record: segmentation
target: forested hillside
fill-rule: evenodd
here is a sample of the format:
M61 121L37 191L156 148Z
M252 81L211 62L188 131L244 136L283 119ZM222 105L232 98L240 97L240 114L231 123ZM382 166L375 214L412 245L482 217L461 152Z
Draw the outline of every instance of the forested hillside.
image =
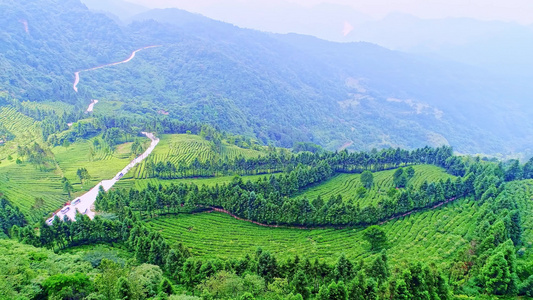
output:
M331 150L343 147L354 150L399 146L413 148L425 146L453 145L460 152L475 153L507 154L530 151L527 142L531 126L525 107L513 103L513 97L520 97L515 88L504 86L489 74L453 63L408 55L364 43L337 44L299 35L276 35L243 29L175 9L150 11L132 18L130 25L121 27L103 14L91 12L79 1L4 1L0 4L7 17L1 20L1 63L4 69L0 82L1 88L20 100L69 102L81 110L93 97L98 97L104 112L124 113L156 116L163 112L173 119L213 124L223 130L256 138L265 144L272 143L290 148L295 142L315 142ZM140 53L128 64L82 73L78 94L73 91L74 72L126 59L132 51L150 45L162 45ZM513 106L512 117L503 116L501 103Z

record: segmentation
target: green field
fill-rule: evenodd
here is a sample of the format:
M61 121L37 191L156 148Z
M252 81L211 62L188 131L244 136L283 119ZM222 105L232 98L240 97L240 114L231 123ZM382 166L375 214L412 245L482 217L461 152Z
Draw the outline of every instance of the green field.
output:
M17 146L28 145L36 141L42 141L41 132L38 126L38 122L31 118L17 111L13 108L8 106L0 107L0 125L4 126L10 132L15 135L15 139L4 144L5 145L0 145L0 161L5 160L8 156L16 153Z
M15 164L17 146L30 146L34 141L46 148L46 144L42 141L41 133L39 127L39 122L18 112L12 107L0 107L0 124L15 135L15 139L0 147L0 191L4 194L27 215L42 215L57 209L70 199L62 189L61 179L64 175L73 183L76 195L88 190L101 180L111 178L128 164L131 160L131 143L118 145L114 151L109 151L102 147L94 149L94 155L90 156L93 139L79 141L67 147L59 146L51 149L53 164L49 164L44 171L29 163ZM85 167L93 178L82 187L76 175L77 168ZM44 199L44 206L37 211L30 209L38 196ZM52 104L41 104L25 103L29 108L51 109ZM68 110L69 106L57 106L56 110ZM8 161L7 156L11 155L12 159Z
M129 163L134 158L131 153L131 143L126 143L117 145L115 150L111 151L103 146L95 148L92 144L94 139L80 141L73 144L68 147L59 146L52 149L59 167L61 169L63 176L67 177L72 183L79 183L79 179L76 174L78 168L86 168L91 176L91 182L87 183L82 189L92 188L99 181L112 178ZM94 155L90 156L92 147ZM149 139L145 138L146 142Z
M281 258L298 255L310 258L318 258L332 263L344 252L348 258L367 258L371 255L362 237L362 228L308 230L281 228L268 228L237 220L223 213L203 213L162 217L148 221L149 226L161 232L164 237L174 242L181 242L192 250L195 255L202 257L216 257L224 259L252 254L259 247L272 252ZM442 208L419 213L386 223L382 226L386 230L391 246L388 252L392 261L397 262L407 259L444 264L467 244L465 237L474 226L475 222L476 205L474 201L466 200L459 200Z
M162 161L163 162L169 161L176 165L190 165L196 159L201 162L222 160L227 159L233 159L240 156L247 158L257 157L261 155L266 155L266 152L249 149L240 148L234 145L223 143L220 151L216 150L212 143L197 135L185 134L165 134L160 136L160 142L152 153L149 159L155 163ZM148 178L146 168L147 159L132 170L132 177L138 179L144 179Z
M356 198L356 190L362 186L360 179L360 174L340 174L322 184L312 187L295 196L298 197L306 197L309 199L314 199L318 196L327 201L331 196L341 195L344 200L351 200ZM395 169L373 173L374 179L374 185L367 193L365 197L355 200L360 204L361 208L372 204L376 204L393 186L393 176ZM440 180L454 179L455 177L449 174L443 169L439 167L431 165L414 165L415 173L414 177L409 180L409 184L418 187L426 180L429 182L437 182Z
M42 210L42 213L53 211L61 207L61 205L69 200L62 190L61 183L61 176L54 172L49 172L39 171L35 166L28 164L18 165L13 162L8 163L4 162L0 167L0 191L4 193L12 203L20 208L22 212L27 214L34 212L29 210L34 203L35 198L42 197L45 204Z
M43 111L53 111L57 114L56 115L60 116L64 114L72 112L74 108L74 106L70 104L63 102L58 101L54 101L36 102L25 101L21 103L23 107L35 110L37 109Z

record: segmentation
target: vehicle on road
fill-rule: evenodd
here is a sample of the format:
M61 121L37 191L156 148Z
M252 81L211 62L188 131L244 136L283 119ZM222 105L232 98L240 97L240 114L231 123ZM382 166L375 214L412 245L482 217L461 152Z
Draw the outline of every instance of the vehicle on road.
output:
M70 207L66 206L68 207L63 208L60 212L64 214L68 212L70 209Z
M48 225L52 225L53 221L54 221L54 217L51 218L46 221L46 222Z
M81 201L81 199L80 198L76 199L75 201L73 201L72 205L76 205L80 203Z
M119 173L121 174L117 175L116 179L119 180L123 177L124 174L123 173Z

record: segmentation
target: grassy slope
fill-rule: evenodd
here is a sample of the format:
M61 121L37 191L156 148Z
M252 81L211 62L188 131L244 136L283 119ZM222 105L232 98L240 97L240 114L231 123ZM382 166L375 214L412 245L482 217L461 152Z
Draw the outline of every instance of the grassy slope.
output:
M356 190L362 185L360 181L360 174L341 174L336 176L324 183L313 187L297 195L299 197L305 196L309 199L313 199L320 195L322 199L327 200L332 196L341 195L344 200L350 200L356 197ZM365 197L357 200L362 207L377 203L381 196L386 194L389 189L393 187L393 175L396 170L389 170L374 173L374 185L367 193ZM444 169L431 165L419 165L414 166L415 174L408 184L418 187L426 180L429 182L435 182L449 178L455 179L453 175L446 173Z
M20 113L10 107L0 107L0 123L16 136L14 140L7 143L0 147L0 159L2 159L0 166L0 192L4 193L15 205L19 206L24 213L28 214L33 203L36 197L42 197L45 201L45 207L42 209L48 211L57 209L61 204L67 200L62 194L60 183L60 173L51 171L50 172L40 171L34 166L27 163L20 165L15 164L17 146L30 145L34 142L42 143L42 140L38 124L35 120ZM5 158L10 154L14 159L10 161Z
M10 132L15 135L15 139L6 143L2 146L0 146L0 161L5 161L8 155L12 155L16 153L17 149L17 146L30 145L34 142L42 142L41 132L38 127L38 123L33 119L18 112L13 107L5 106L0 108L0 124L4 126Z
M79 141L67 147L59 146L51 149L57 163L55 171L41 171L29 164L17 165L12 161L4 160L0 166L0 191L6 194L13 203L21 208L28 215L36 197L42 197L45 201L45 205L40 214L56 210L64 203L69 200L61 185L61 177L65 176L70 180L75 189L75 195L79 195L93 187L99 181L113 177L131 161L131 143L122 144L117 146L115 151L111 153L101 147L96 149L93 158L89 155L93 139ZM199 136L182 134L183 135L163 135L160 142L152 154L156 161L169 159L176 163L190 163L196 156L201 160L208 158L212 159L221 155L229 156L231 158L241 155L248 157L258 156L265 153L225 144L222 150L222 154L217 154L211 149L210 144ZM39 123L11 109L0 108L0 116L4 116L4 123L12 125L7 128L18 137L2 149L11 149L11 153L16 151L16 145L27 145L34 141L41 143L38 130L34 127ZM154 184L167 184L180 182L213 185L231 181L232 176L203 179L160 180L156 179L134 179L135 175L144 172L144 164L129 172L117 186L124 188L132 187L143 188L150 182ZM91 180L82 186L76 174L77 168L86 168L91 176ZM21 128L34 128L25 133ZM255 180L258 176L250 176L246 179Z

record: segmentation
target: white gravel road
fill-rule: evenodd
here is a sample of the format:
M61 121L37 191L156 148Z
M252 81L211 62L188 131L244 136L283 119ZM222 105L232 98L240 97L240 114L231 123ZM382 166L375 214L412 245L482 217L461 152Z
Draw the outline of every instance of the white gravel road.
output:
M66 215L70 220L75 220L76 211L88 215L92 219L96 215L93 209L93 205L98 195L100 186L106 191L110 189L124 175L137 164L146 158L154 149L159 142L159 139L155 137L153 133L141 132L151 139L150 147L142 154L133 160L122 170L111 179L102 181L85 194L72 200L70 205L65 206L60 210L64 212L58 212L57 215L61 220ZM79 203L74 204L77 199L80 199ZM48 220L50 223L53 218Z

